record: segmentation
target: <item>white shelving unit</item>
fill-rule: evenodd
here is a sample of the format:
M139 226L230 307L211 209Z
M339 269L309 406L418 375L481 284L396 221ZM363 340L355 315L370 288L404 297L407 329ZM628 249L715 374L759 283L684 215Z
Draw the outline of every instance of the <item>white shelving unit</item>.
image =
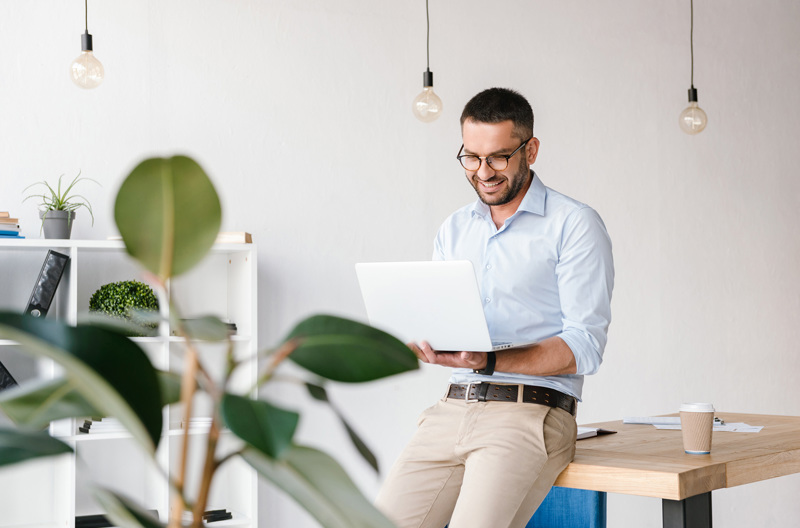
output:
M92 497L91 486L101 485L126 495L147 509L157 511L160 520L167 522L170 503L164 472L175 472L182 439L181 410L177 404L165 410L163 431L155 464L125 432L84 434L77 431L83 420L71 419L51 423L50 433L71 445L76 450L73 454L23 463L0 470L0 501L3 505L0 528L74 528L75 516L103 513ZM143 280L141 268L126 254L123 242L87 240L24 240L0 240L0 309L23 312L48 249L68 255L70 259L47 317L61 319L74 326L82 313L87 312L90 296L103 284L125 280ZM217 244L200 264L190 272L172 281L166 294L177 304L183 318L213 315L237 324L237 334L231 339L238 358L255 358L257 351L257 272L256 249L253 244ZM233 513L233 519L209 525L220 528L257 528L257 473L239 458L233 458L216 472L207 509L226 509ZM182 339L173 335L167 323L162 323L157 337L132 338L147 354L156 368L180 373L184 349ZM0 339L0 358L20 383L34 376L54 377L58 367L51 362L31 360L14 342ZM195 497L193 486L204 456L207 429L193 426L190 430L190 457L187 477L188 497ZM225 358L225 345L216 343L197 343L201 359L212 374L221 373ZM253 387L257 377L257 366L254 360L243 364L236 372L231 389L241 394ZM193 407L195 417L210 417L210 404L199 393ZM219 447L224 451L239 446L236 436L223 432ZM160 299L162 313L169 315L168 303Z

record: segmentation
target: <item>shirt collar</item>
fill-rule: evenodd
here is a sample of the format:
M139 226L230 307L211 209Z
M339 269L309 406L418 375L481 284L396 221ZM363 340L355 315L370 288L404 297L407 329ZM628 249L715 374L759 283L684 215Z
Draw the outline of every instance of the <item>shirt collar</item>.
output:
M525 196L519 206L515 215L521 211L529 212L537 215L544 216L545 210L546 188L534 171L531 169L532 180L531 184ZM485 218L490 212L490 207L478 199L473 206L473 213Z

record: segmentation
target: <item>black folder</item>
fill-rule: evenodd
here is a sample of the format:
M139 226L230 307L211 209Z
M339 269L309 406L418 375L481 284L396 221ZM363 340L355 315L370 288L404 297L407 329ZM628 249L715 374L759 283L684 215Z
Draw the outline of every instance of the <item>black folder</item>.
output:
M69 260L68 256L49 249L43 264L39 275L30 297L25 313L38 317L45 317L49 309L64 271Z
M18 385L18 384L14 378L0 360L0 390Z

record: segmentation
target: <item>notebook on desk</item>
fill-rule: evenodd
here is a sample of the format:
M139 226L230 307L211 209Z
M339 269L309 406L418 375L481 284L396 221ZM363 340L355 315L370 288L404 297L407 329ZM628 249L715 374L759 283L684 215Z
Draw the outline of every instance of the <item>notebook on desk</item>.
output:
M427 341L436 351L464 351L487 352L534 344L533 342L523 343L493 343L489 334L474 269L470 261L425 261L421 262L389 262L356 264L356 271L370 324L393 335L404 342L414 342Z

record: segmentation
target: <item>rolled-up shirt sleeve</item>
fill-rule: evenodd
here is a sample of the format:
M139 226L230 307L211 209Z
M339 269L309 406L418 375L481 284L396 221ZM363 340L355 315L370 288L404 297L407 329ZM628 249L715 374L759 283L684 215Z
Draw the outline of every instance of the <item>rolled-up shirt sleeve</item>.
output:
M565 220L556 272L562 315L563 330L558 336L570 347L575 357L578 375L595 374L602 362L611 316L610 304L614 281L614 271L611 242L604 224L599 215L587 205L571 213Z

